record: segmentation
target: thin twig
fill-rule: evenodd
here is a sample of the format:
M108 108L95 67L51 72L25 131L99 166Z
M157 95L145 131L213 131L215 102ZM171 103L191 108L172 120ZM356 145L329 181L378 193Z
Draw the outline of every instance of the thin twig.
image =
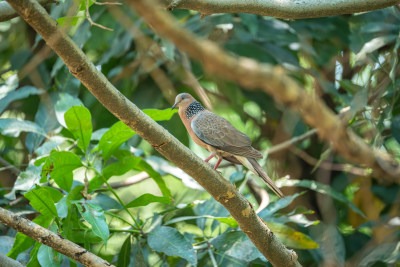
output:
M101 2L93 1L93 4L100 5L122 5L122 3L116 2Z
M140 182L150 177L149 174L143 171L120 182L110 183L111 188L116 189L123 187L126 187ZM100 188L102 189L109 188L105 185L104 185Z
M334 171L338 171L351 173L358 176L370 176L371 172L366 169L353 166L349 164L337 164L324 161L319 162L319 167L325 169ZM316 159L312 157L305 152L295 147L292 147L291 150L292 152L301 158L306 162L311 165L314 166L318 164L319 160Z
M191 70L191 67L190 60L186 53L182 53L182 64L184 68L185 76L185 80L184 78L183 83L191 87L196 93L200 98L202 102L208 110L213 111L213 106L212 108L211 102L204 89L200 84L196 77L194 75Z
M94 26L104 29L104 30L113 31L113 29L109 28L97 23L93 22L93 20L91 18L89 11L89 0L86 0L86 17L92 26Z
M270 202L270 199L267 191L263 188L259 186L258 185L253 179L249 179L247 182L247 184L249 188L255 197L256 199L259 204L259 206L256 211L257 214L261 211L266 207L267 207Z
M141 53L139 56L140 61L147 72L149 72L152 78L159 88L164 96L172 106L173 102L174 104L175 97L177 93L175 89L173 84L163 69L161 69L158 62L160 58L164 61L168 61L160 46L150 38L147 37L141 30L141 29L134 24L131 23L130 19L121 9L113 7L107 8L114 17L126 30L130 32L136 43Z
M270 154L275 153L279 151L284 150L289 148L293 145L301 142L309 138L315 134L317 133L317 129L313 129L307 132L302 135L294 137L291 139L274 146L268 149L267 148L266 154Z
M11 172L17 176L18 176L21 171L22 170L20 170L13 165L11 164L3 158L1 156L0 158L0 164L4 166L5 167L0 169L4 170L2 169L10 169Z

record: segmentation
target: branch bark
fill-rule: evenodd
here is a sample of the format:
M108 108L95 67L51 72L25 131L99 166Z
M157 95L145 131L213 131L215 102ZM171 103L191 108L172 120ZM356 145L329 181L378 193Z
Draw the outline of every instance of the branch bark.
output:
M1 1L3 2L0 2L0 22L7 21L18 16L17 12L5 1ZM58 1L52 0L38 0L39 3L43 5L49 4L52 3L57 3L58 5Z
M160 5L171 10L174 9L186 9L198 11L203 15L210 15L216 13L249 13L279 18L296 19L313 18L348 14L371 11L388 7L400 4L400 0L364 0L346 1L338 0L324 1L314 0L304 1L298 0L294 1L278 0L264 0L250 1L232 0L226 1L204 0L160 0ZM18 15L7 2L0 2L0 22L10 20ZM56 1L48 0L37 0L42 4L53 3Z
M209 40L202 40L178 25L171 15L164 11L156 8L154 0L130 0L128 1L152 28L160 34L172 41L180 49L187 52L191 57L200 61L209 73L213 73L237 83L249 90L257 90L261 89L272 96L275 100L287 106L300 114L305 122L318 130L319 137L332 145L334 149L350 162L357 163L372 169L374 177L382 182L389 183L395 182L400 184L400 164L388 154L381 151L372 149L359 137L343 125L340 118L333 113L318 97L308 93L290 77L286 74L282 67L278 66L274 67L268 64L262 64L252 59L242 57L238 58L229 54Z
M249 13L280 18L297 19L323 17L356 13L370 11L400 4L400 0L354 0L350 1L336 0L323 1L319 0L294 0L290 1L284 0L257 0L253 1L233 0L161 0L161 5L168 8L169 10L176 9L187 9L199 11L203 16L218 13Z
M114 266L109 263L101 258L91 253L85 249L74 243L57 235L49 230L38 225L33 222L15 214L0 207L0 222L4 223L5 225L14 229L22 233L43 244L48 246L65 255L86 266Z
M94 65L76 45L58 26L56 22L49 16L44 8L37 2L33 0L7 0L9 4L15 8L19 15L37 31L51 48L55 51L68 67L71 73L83 83L89 90L106 108L143 138L168 159L191 176L228 210L238 223L243 232L247 235L265 257L275 266L300 266L295 252L287 249L262 221L256 214L251 205L236 189L236 188L215 171L211 167L182 144L166 130L150 118L118 91Z
M21 263L13 259L12 259L1 253L0 254L0 266L15 267L25 267Z

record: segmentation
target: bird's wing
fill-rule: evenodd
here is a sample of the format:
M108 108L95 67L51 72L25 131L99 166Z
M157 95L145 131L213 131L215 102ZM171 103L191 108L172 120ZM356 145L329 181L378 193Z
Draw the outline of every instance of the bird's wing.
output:
M218 149L231 153L231 154L254 158L262 158L262 154L251 146L251 139L245 134L236 129L229 121L209 111L203 111L194 118L191 123L191 127L198 138L202 141Z

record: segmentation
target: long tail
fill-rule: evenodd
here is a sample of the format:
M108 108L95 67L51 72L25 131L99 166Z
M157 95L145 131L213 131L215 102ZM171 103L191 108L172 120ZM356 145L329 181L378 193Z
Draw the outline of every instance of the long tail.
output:
M258 163L255 159L251 158L247 158L239 156L235 156L243 165L256 174L261 177L270 189L277 195L282 198L286 197L285 196L269 177L267 174Z

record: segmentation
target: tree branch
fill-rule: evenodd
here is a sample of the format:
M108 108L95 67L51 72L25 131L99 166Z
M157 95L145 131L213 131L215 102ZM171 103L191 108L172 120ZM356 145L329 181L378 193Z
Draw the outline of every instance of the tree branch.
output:
M76 244L64 238L37 224L2 208L0 208L0 222L4 223L5 225L14 229L22 233L43 244L48 246L65 255L86 266L114 266L109 263Z
M0 266L15 267L22 267L25 265L23 265L19 262L13 259L8 257L0 252Z
M152 28L175 43L177 47L186 52L193 58L199 60L207 71L236 82L249 90L256 90L261 89L272 96L275 100L287 106L300 114L304 121L311 126L317 129L319 137L332 145L334 149L349 161L371 168L373 171L372 175L382 182L390 183L395 182L400 184L400 164L388 154L378 150L373 150L359 137L349 129L345 128L340 118L333 113L318 97L308 93L290 77L286 73L282 67L262 64L252 59L242 57L238 58L230 55L212 42L207 40L202 40L178 25L171 15L164 11L154 7L155 3L151 0L129 0L129 2Z
M239 193L233 185L181 143L166 130L150 118L118 91L94 65L77 46L58 26L56 22L49 16L44 8L37 2L33 0L7 0L17 11L23 19L33 27L66 64L73 75L80 80L103 105L119 119L129 126L168 159L191 176L228 210L238 223L243 232L247 235L265 257L275 266L300 266L295 252L287 249L262 221L256 214L249 202Z
M252 1L234 0L161 0L161 5L171 10L176 9L187 9L199 11L204 16L216 13L249 13L279 18L296 19L323 17L356 13L370 11L400 4L400 0L354 0L350 1L336 0L323 1L319 0L306 0L308 1L294 0L290 1L284 0L256 0Z
M0 22L7 21L18 16L18 15L14 9L5 1L1 1L3 2L0 2ZM39 3L43 5L54 3L56 3L58 4L59 2L55 0L38 0Z

